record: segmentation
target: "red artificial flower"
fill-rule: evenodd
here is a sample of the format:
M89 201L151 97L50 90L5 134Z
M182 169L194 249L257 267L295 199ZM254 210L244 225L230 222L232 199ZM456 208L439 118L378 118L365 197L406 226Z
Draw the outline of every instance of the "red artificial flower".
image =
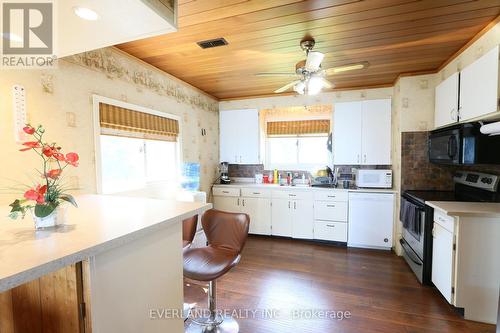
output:
M65 158L63 154L61 153L57 152L53 154L52 157L53 157L59 161L63 161L64 163L65 159Z
M25 192L24 197L29 200L33 200L37 202L37 204L41 204L45 203L45 194L47 190L47 186L45 185L42 186L38 185L35 189L31 189Z
M25 151L30 150L36 148L41 148L40 144L37 142L35 141L31 141L33 142L25 142L21 145L28 147L20 149L20 151Z
M61 175L62 171L61 169L52 169L47 172L47 177L51 178L52 179L56 179Z
M42 152L45 156L50 157L52 157L57 151L54 147L48 146L44 146L42 150Z
M73 152L71 152L66 154L66 161L67 163L72 165L72 166L76 167L78 166L78 162L79 158L78 154Z
M34 134L36 130L32 126L28 125L24 127L23 130L26 134L32 135Z

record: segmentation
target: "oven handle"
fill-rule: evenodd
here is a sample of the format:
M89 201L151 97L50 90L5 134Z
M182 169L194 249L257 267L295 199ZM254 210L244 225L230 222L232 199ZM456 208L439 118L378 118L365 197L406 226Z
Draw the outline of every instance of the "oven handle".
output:
M421 265L423 264L415 259L414 258L412 252L411 254L412 250L409 248L408 248L407 244L402 238L399 240L401 245L404 249L407 254L408 258L414 263L419 266L423 266Z

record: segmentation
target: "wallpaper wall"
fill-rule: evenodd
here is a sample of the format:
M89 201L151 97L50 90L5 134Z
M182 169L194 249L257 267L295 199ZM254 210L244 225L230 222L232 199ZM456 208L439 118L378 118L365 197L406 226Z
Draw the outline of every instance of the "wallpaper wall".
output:
M14 139L14 117L12 107L12 85L17 84L24 85L27 93L27 110L29 121L34 124L43 124L46 128L50 139L58 142L68 150L78 151L81 158L80 167L69 171L67 181L71 187L79 188L82 193L94 193L96 189L95 165L94 156L94 134L92 118L92 93L146 107L163 112L182 116L182 157L185 162L201 162L201 189L207 192L214 179L218 162L218 104L216 100L183 82L114 48L105 48L59 60L57 69L49 70L16 70L2 71L0 78L0 130L2 170L9 170L0 176L1 201L13 196L4 190L19 182L32 183L30 176L37 165L35 156L22 155ZM206 131L206 135L201 135L203 127Z

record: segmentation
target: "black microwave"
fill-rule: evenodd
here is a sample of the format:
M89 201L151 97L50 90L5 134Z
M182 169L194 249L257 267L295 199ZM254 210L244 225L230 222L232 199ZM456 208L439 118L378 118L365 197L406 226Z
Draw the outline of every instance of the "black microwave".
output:
M480 133L480 125L475 123L469 123L433 131L431 131L428 143L428 154L430 162L438 164L457 165L469 165L500 164L500 136L491 136Z

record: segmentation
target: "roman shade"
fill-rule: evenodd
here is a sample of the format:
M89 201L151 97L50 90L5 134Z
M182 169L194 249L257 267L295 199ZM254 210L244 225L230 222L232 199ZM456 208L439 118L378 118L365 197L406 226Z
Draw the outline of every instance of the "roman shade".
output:
M277 121L267 122L267 136L278 135L299 135L322 134L328 134L330 131L330 120L326 119L321 119L317 120L288 121Z
M136 111L121 107L100 102L99 107L101 134L139 138L169 141L176 141L179 133L179 125L177 120L164 117L144 112Z

